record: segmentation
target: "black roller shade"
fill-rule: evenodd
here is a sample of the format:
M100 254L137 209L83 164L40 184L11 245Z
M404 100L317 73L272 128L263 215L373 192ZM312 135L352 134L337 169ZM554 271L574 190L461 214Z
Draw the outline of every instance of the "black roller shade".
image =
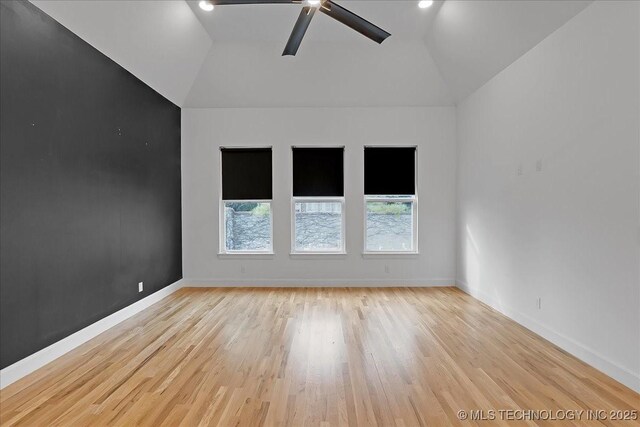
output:
M222 200L268 200L272 199L272 152L271 148L222 148Z
M415 159L416 147L365 147L364 156L364 179L365 195L415 195Z
M343 163L344 147L332 148L303 148L293 147L293 197L344 197L344 178Z

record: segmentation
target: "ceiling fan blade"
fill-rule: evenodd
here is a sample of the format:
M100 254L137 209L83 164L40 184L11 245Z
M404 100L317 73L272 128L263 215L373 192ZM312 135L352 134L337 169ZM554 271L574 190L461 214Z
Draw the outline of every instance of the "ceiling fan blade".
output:
M361 17L331 1L332 0L324 0L319 10L329 16L346 25L378 43L382 43L391 34Z
M253 4L283 4L300 3L302 0L210 0L211 3L216 6L219 5L232 5Z
M296 22L282 55L284 56L288 55L295 56L298 49L314 14L317 9L314 7L303 7L303 8Z

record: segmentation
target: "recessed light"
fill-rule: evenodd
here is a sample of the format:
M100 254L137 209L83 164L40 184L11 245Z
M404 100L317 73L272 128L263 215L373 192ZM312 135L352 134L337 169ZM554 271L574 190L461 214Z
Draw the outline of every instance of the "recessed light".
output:
M313 6L318 6L320 4L320 0L307 0L308 5Z
M433 3L433 0L422 0L418 2L418 7L423 9L426 8L430 7Z
M201 0L199 3L199 7L203 10L208 12L213 10L214 9L214 5L209 1L207 0Z

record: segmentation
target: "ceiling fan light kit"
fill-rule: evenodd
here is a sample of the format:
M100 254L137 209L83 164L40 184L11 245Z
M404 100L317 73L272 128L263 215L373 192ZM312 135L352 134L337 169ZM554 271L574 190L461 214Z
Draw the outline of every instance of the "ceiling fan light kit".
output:
M212 0L201 0L199 4L202 9L206 11L212 11L214 6L223 5L271 4L303 4L303 7L297 20L283 52L282 56L295 56L310 23L317 10L360 33L366 37L380 44L392 34L386 31L354 13L330 0Z
M214 5L208 0L200 0L199 5L199 7L203 10L208 12L213 10L214 9Z

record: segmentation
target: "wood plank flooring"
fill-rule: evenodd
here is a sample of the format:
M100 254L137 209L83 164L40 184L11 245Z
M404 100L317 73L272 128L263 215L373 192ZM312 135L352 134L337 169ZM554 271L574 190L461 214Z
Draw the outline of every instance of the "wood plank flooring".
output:
M291 289L220 288L216 289L183 289L0 392L0 423L4 426L98 426L102 425L195 426L324 426L571 425L640 425L640 421L588 420L586 412L580 420L542 421L500 419L526 417L525 412L495 412L493 421L460 421L458 411L484 410L484 418L491 418L491 410L549 410L548 416L558 416L557 410L604 410L636 411L640 410L640 396L455 288L303 288Z

